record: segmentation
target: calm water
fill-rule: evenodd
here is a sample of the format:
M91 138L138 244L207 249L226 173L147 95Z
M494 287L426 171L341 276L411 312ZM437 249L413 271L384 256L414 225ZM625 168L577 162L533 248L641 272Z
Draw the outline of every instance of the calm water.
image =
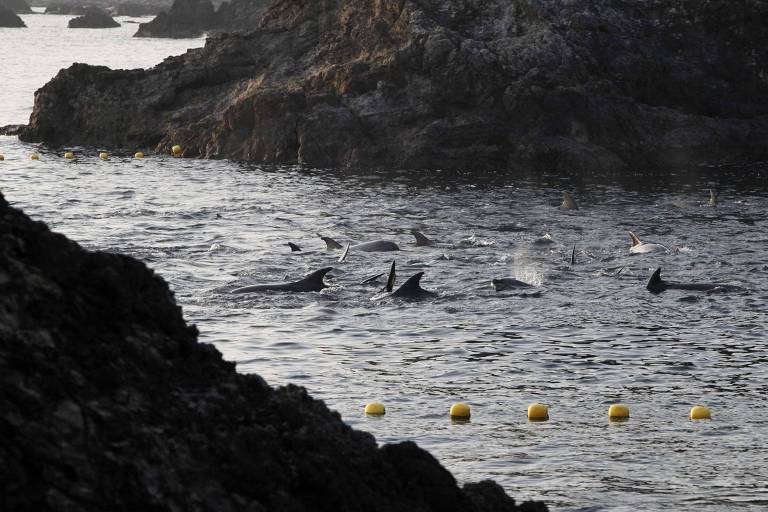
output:
M200 327L202 340L213 343L244 372L257 372L273 384L299 383L340 412L349 424L373 432L381 443L411 439L430 450L462 481L495 478L516 498L541 498L558 510L765 510L768 505L767 391L766 302L768 295L767 231L768 185L765 165L723 170L700 169L671 176L532 176L343 172L150 157L140 162L118 157L104 163L89 151L73 163L10 137L0 138L0 189L12 203L87 247L131 254L148 263L171 283L188 319ZM346 263L337 263L314 233L355 241L385 238L399 242L399 280L424 269L423 287L439 292L436 298L420 302L370 301L377 288L357 284L363 277L388 269L393 253L351 253ZM327 291L307 294L230 295L235 286L297 277L326 264L334 267ZM669 280L714 281L743 285L750 292L712 295L675 291L653 296L643 286L658 265ZM80 60L105 54L123 68L138 64L129 31L82 43ZM46 77L29 73L0 113L4 122L22 122L31 105L31 93ZM65 29L51 29L38 35L51 51L49 69L66 64ZM670 254L630 255L627 230L672 248ZM489 285L493 277L516 277L536 284L529 293L495 292ZM528 424L524 410L534 400L550 404L550 422ZM455 400L472 405L472 422L452 425L446 413ZM619 401L630 404L632 417L627 423L608 424L607 405ZM154 41L151 62L199 41ZM437 248L416 248L407 230L415 226L441 243ZM713 421L689 422L688 409L699 402L712 407ZM376 399L387 404L387 416L367 419L361 412L365 402ZM582 208L574 213L557 209L564 188L573 191ZM27 65L16 51L5 58L12 71ZM719 190L720 206L707 207L708 188ZM291 255L287 241L298 243L305 251ZM576 244L577 265L568 265L572 244ZM42 153L39 163L27 159L32 150ZM546 233L554 243L536 243Z

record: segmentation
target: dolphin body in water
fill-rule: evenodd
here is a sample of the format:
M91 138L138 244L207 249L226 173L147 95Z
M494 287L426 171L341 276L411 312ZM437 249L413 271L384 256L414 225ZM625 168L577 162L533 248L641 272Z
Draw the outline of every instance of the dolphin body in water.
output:
M425 290L420 286L420 281L425 272L419 272L411 276L408 280L394 291L394 286L396 278L396 263L393 259L388 278L387 283L382 291L385 295L379 295L375 296L370 300L377 300L387 296L392 297L416 299L438 295L434 292Z
M395 242L387 240L377 240L349 246L349 250L365 252L381 252L400 251L399 247ZM329 237L325 237L318 234L318 235L326 244L327 250L336 250L344 248L340 243Z
M563 197L563 201L560 207L563 209L574 210L580 209L579 208L575 200L569 192L564 192Z
M513 278L503 278L499 279L493 279L491 285L497 292L510 289L523 289L532 288L532 285Z
M274 283L246 286L231 291L231 293L247 293L265 291L307 292L316 292L328 287L323 280L324 277L333 267L325 267L310 273L300 280L292 282Z
M669 249L665 245L654 243L646 243L641 241L633 232L628 231L632 244L629 251L632 254L641 254L659 252L670 253Z
M660 275L661 269L657 268L648 282L646 288L653 293L659 293L669 289L674 289L694 291L699 291L711 293L726 292L742 292L746 290L740 286L716 283L682 283L670 282L662 280Z

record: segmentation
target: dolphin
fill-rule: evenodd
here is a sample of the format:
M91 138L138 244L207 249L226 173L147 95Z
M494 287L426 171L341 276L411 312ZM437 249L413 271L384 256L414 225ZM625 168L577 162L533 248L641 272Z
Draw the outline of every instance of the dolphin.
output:
M416 273L412 276L402 285L398 289L391 293L391 296L403 298L422 298L430 296L436 296L435 292L424 290L420 285L420 281L424 274L424 271Z
M380 291L383 293L375 296L370 300L378 300L386 296L404 298L424 298L430 296L436 296L435 292L424 290L420 285L420 281L425 272L419 272L410 277L407 281L396 290L394 290L394 286L396 278L396 262L393 260L385 287Z
M411 229L410 231L412 235L416 238L416 246L433 246L436 244L422 233L415 229Z
M660 244L654 243L646 243L641 241L633 232L628 231L632 244L629 251L632 254L641 254L659 252L663 252L670 253L669 249L665 246Z
M400 251L399 247L395 242L387 240L378 240L349 246L351 251L372 252L379 252ZM344 248L340 243L329 237L325 237L318 234L318 235L326 244L327 250L336 250Z
M513 278L502 278L500 279L493 279L491 283L493 287L497 292L510 289L521 289L530 288L533 286L531 285Z
M718 203L717 196L713 189L709 189L710 194L710 197L708 205L712 207L716 207Z
M324 283L323 278L328 272L332 270L332 267L324 267L309 274L297 281L284 283L273 283L247 286L235 289L230 293L246 293L264 291L310 292L316 291L320 291L328 286Z
M291 242L288 242L287 244L291 249L292 252L301 252L301 248L297 245Z
M564 209L575 210L579 208L576 202L569 192L564 192L563 196L564 198L560 208Z
M669 289L675 289L695 291L701 291L710 293L725 292L736 292L745 291L745 289L739 286L716 283L680 283L670 282L662 280L660 275L661 269L657 268L648 282L646 288L653 293L659 293Z

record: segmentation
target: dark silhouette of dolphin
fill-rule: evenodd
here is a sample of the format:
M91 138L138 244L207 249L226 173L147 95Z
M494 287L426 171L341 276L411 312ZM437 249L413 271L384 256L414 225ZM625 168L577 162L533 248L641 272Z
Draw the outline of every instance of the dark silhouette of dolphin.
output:
M415 237L416 241L416 246L433 246L436 244L422 233L415 229L411 229L410 232Z
M297 245L291 242L288 242L287 244L291 249L292 252L301 252L301 248Z
M264 291L310 292L319 291L328 287L323 280L324 277L333 267L326 267L315 271L307 275L298 281L283 283L272 283L242 287L234 290L230 293L246 293Z
M499 279L492 279L492 286L497 292L509 289L519 289L532 288L532 285L521 281L514 278L503 278Z
M421 298L429 296L436 296L435 292L424 290L420 285L420 281L424 274L424 272L418 272L412 276L402 285L398 289L391 293L391 296L403 298Z
M682 283L670 282L662 280L660 275L661 269L657 268L648 282L646 288L653 293L659 293L669 289L674 289L706 292L710 293L725 292L734 292L745 291L745 289L739 286L716 283Z

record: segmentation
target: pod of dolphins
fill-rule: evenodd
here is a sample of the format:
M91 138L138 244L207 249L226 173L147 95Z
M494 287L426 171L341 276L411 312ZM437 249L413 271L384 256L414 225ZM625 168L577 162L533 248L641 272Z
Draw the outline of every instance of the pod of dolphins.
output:
M317 292L328 287L323 280L325 276L333 267L322 267L296 281L250 285L234 289L230 292L237 294L270 291L297 292ZM396 264L393 259L385 287L371 300L377 300L384 297L391 297L415 299L436 296L435 292L428 291L421 288L420 282L425 272L419 272L411 276L398 289L394 288L396 277ZM661 278L661 268L657 268L646 285L647 290L655 294L671 289L698 291L710 293L723 292L745 292L743 287L719 283L683 283L666 281ZM325 242L327 250L344 250L338 261L343 262L351 250L362 252L391 252L401 250L395 242L388 240L379 240L355 244L347 243L345 247L334 239L318 234L319 238ZM629 250L630 254L669 253L671 249L661 244L641 241L635 233L629 231L631 246ZM492 287L498 292L504 290L533 288L531 284L512 278L492 279ZM417 247L436 246L434 242L415 229L411 229L410 233L415 237ZM576 210L578 206L572 195L565 191L561 209ZM386 274L381 273L365 279L360 284L370 284ZM717 195L710 189L709 206L717 207ZM300 252L302 248L291 242L287 242L292 252ZM576 249L574 245L570 260L571 266L576 263Z

